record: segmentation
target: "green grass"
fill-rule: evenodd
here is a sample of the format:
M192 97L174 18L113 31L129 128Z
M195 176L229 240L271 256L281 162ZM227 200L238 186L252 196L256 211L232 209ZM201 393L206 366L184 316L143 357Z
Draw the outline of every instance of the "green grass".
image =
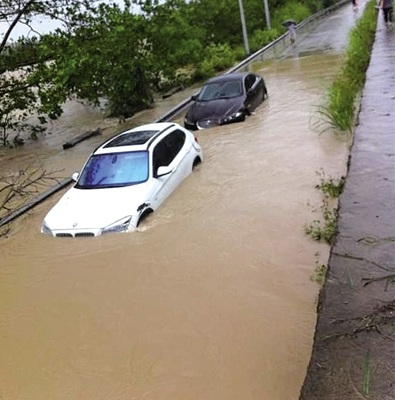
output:
M324 105L318 107L318 112L324 122L323 124L319 123L320 133L328 130L352 133L356 114L356 103L365 82L366 71L368 67L372 48L375 36L377 17L376 2L372 0L367 4L363 13L350 33L348 46L346 51L345 60L343 65L330 86Z

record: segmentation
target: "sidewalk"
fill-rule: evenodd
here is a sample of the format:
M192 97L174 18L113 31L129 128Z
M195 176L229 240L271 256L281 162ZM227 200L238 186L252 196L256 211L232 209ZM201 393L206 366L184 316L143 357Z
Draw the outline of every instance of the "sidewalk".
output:
M386 29L380 10L371 60L364 89L358 125L355 130L348 174L344 190L340 198L339 221L339 232L331 253L326 283L322 291L318 307L319 312L312 355L300 396L300 400L352 400L356 399L395 400L395 30Z

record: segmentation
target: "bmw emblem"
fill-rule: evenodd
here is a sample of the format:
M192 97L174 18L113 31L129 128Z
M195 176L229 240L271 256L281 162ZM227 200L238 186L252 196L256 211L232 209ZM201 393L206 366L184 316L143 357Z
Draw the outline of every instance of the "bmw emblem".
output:
M75 227L79 224L76 222L75 222L73 223L73 227Z

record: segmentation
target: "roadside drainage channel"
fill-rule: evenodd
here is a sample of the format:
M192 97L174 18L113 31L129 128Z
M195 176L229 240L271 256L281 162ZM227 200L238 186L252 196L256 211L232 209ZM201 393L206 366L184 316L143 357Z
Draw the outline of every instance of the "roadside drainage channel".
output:
M68 186L73 182L72 178L66 178L53 187L42 193L32 200L6 216L0 220L0 228L9 223L33 208L60 190ZM227 71L226 74L232 73L240 70L245 67L251 62L259 58L262 60L264 55L271 55L268 59L273 58L280 47L282 49L289 45L286 43L288 36L288 32L286 32L277 39L251 55ZM334 5L318 12L308 18L297 25L296 30L298 33L307 31L321 20L344 5L349 4L349 0L342 0ZM153 121L154 123L171 121L174 118L183 112L192 102L191 98L188 98L177 105L161 117Z

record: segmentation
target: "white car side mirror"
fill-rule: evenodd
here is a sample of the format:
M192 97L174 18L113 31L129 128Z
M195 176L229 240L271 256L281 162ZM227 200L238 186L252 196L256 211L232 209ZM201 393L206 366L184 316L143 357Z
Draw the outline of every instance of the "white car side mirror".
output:
M79 177L79 173L77 172L76 172L72 174L72 178L76 183Z
M160 166L157 171L156 176L158 178L169 174L172 173L173 169L171 167L167 166Z

